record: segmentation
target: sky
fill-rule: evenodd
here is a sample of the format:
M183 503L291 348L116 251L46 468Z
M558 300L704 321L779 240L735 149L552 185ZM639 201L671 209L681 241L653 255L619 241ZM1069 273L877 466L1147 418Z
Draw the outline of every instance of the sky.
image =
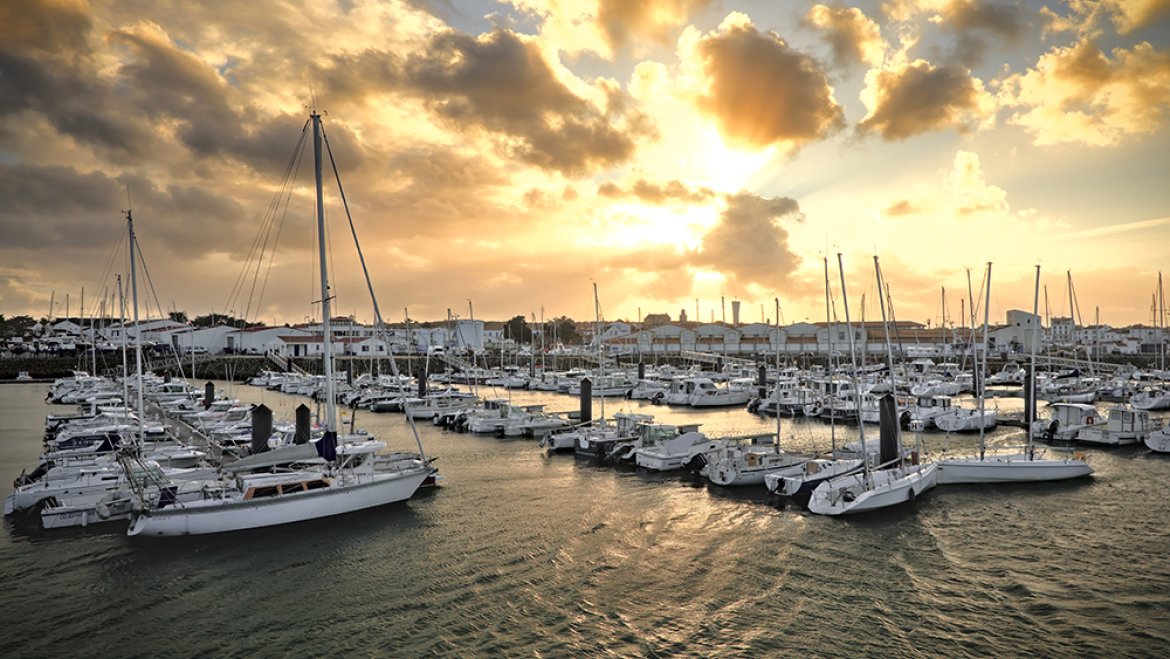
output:
M115 300L115 275L129 273L124 211L131 207L143 261L141 315L227 313L274 324L320 317L311 144L298 153L310 108L319 110L382 315L389 322L446 318L594 317L594 283L604 318L634 320L651 313L731 321L731 300L741 300L741 322L797 321L824 321L826 260L835 317L880 319L876 265L888 289L889 313L901 320L960 325L981 317L985 267L991 262L990 322L1002 322L1008 309L1032 310L1037 264L1041 269L1040 312L1119 326L1152 322L1158 274L1170 265L1170 0L895 0L849 3L693 0L320 1L26 0L0 3L0 313L34 315L78 313L84 286L89 313ZM328 260L335 312L371 321L374 309L327 158Z

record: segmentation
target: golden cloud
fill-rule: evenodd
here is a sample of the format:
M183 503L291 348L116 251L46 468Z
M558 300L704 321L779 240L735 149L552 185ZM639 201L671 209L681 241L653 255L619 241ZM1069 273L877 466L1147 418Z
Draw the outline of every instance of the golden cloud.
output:
M760 148L779 143L793 149L812 141L823 139L844 126L843 109L836 102L826 76L812 57L791 48L777 34L760 32L748 23L729 20L716 32L704 36L697 44L697 54L701 59L708 89L697 100L698 107L717 120L722 135L729 141L740 146Z
M885 69L871 69L866 77L866 86L862 93L862 100L870 111L857 127L862 132L878 131L885 140L899 140L923 133L951 128L961 131L970 130L975 122L989 116L991 103L981 81L964 68L953 66L936 67L922 59Z
M859 9L836 6L831 7L818 4L811 8L805 18L806 22L822 31L824 39L831 45L835 63L843 67L861 63L879 67L884 59L885 45L881 35L879 26Z
M1118 48L1107 54L1099 49L1093 39L1082 39L1073 46L1056 48L1041 56L1034 68L1006 79L1000 102L1017 110L1007 120L1031 132L1035 145L1078 143L1094 146L1110 146L1130 136L1151 132L1165 125L1170 117L1170 52L1157 50L1148 43L1138 43L1130 49Z

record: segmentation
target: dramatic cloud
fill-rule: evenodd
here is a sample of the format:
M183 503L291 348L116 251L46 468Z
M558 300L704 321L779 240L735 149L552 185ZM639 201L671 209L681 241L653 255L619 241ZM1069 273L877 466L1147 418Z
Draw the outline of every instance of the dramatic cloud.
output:
M725 274L733 285L736 293L742 292L749 283L775 289L777 285L791 274L799 264L799 258L788 248L788 232L779 224L782 219L803 220L797 201L789 198L764 198L747 192L727 197L727 207L721 215L719 223L703 236L701 251L694 257L697 264L706 266Z
M1026 33L1030 32L1036 14L1032 10L1018 4L995 3L972 0L954 0L941 9L938 19L942 25L952 31L955 36L954 57L967 66L974 66L983 60L988 48L985 36L992 36L1013 44L1018 42Z
M80 141L119 151L124 155L142 155L151 141L149 127L134 113L126 113L121 119L114 110L123 104L108 82L95 75L93 57L89 42L92 23L83 6L69 3L31 1L26 3L6 3L0 10L0 118L7 118L17 113L31 111L43 115L58 132Z
M435 35L426 53L418 53L406 60L404 72L409 84L429 98L432 110L456 127L476 126L501 133L513 139L506 147L524 162L575 176L595 168L605 168L627 161L635 151L634 137L642 133L636 126L630 134L619 129L623 117L608 117L588 102L571 92L557 77L537 46L508 31L499 29L478 38L453 31Z
M1057 32L1072 32L1082 38L1097 36L1107 24L1112 24L1119 34L1128 34L1152 25L1170 14L1170 0L1071 0L1066 7L1059 7L1060 13L1046 6L1039 11L1048 21L1047 29Z
M666 43L675 29L682 26L692 13L709 5L711 0L654 0L639 2L631 2L627 0L598 0L597 21L608 38L611 48L616 50L630 41L644 36L661 43Z
M1034 67L1005 81L1001 102L1016 109L1008 121L1023 127L1031 133L1036 144L1080 143L1093 146L1109 146L1131 136L1151 132L1165 125L1170 117L1170 51L1159 51L1147 43L1139 43L1131 49L1117 48L1109 55L1100 50L1093 40L1085 39L1070 47L1056 48L1043 55Z
M922 59L891 69L872 69L866 76L866 87L861 96L870 111L857 127L863 132L878 131L885 140L901 140L918 134L951 128L963 131L969 130L975 120L986 116L990 102L979 79L972 77L966 69L955 67L936 67Z
M679 201L685 203L701 203L709 200L715 195L711 189L704 187L691 188L676 179L663 184L649 182L644 179L639 179L626 191L615 183L607 182L598 187L598 194L603 197L616 198L627 196L632 196L653 204L663 204L673 201Z
M751 24L725 22L721 30L703 37L697 45L697 52L702 59L709 86L707 92L699 97L697 106L715 118L725 139L739 145L758 148L781 142L795 149L803 144L824 138L844 126L843 109L836 102L825 74L811 57L791 48L776 34L758 32Z
M541 35L562 50L570 53L591 52L611 60L619 50L631 46L637 47L643 42L662 44L668 43L678 29L686 25L690 17L710 4L712 0L641 0L634 2L626 0L509 0L511 4L539 19Z
M1103 3L1107 8L1119 32L1125 34L1146 27L1170 15L1170 0L1107 0Z
M872 66L881 66L884 56L885 44L882 39L879 26L859 9L836 6L831 7L817 4L811 8L806 17L806 22L822 31L824 40L831 46L835 64L839 67L850 67L860 63Z

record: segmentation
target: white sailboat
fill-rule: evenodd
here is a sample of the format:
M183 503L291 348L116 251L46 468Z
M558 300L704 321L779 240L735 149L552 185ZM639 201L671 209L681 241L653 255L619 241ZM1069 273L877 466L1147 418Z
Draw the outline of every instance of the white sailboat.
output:
M1062 480L1083 477L1093 473L1093 469L1074 454L1061 458L1045 458L1037 456L1033 442L1034 426L1029 419L1027 445L1024 451L1005 454L987 454L984 433L980 432L980 453L976 456L941 460L937 462L938 484L1024 482ZM988 263L987 295L985 305L984 342L984 355L987 347L987 316L990 299L990 263ZM1037 322L1040 269L1037 265L1033 321ZM1036 333L1038 328L1033 327L1032 358L1031 373L1035 372ZM1031 376L1025 386L1031 387L1031 400L1035 401L1035 378ZM983 397L980 391L980 408L983 404Z
M863 460L861 472L824 481L813 490L808 505L810 511L817 514L830 515L855 514L894 506L910 501L936 485L936 468L934 464L918 464L913 459L907 464L901 447L900 432L893 413L894 399L888 393L884 403L890 410L886 432L892 438L894 456L882 456L887 459L875 470L870 468L867 460ZM886 303L880 266L876 254L874 260L885 335L891 389L894 385L893 355L886 313ZM851 354L856 364L856 351L849 313L842 258L838 253L838 259L842 282L842 290ZM862 430L862 447L866 446Z
M337 445L337 418L330 313L330 291L328 281L322 179L322 132L319 114L314 110L310 116L314 149L318 248L323 326L323 354L326 415L324 436L315 442L316 452L325 462L325 466L291 470L279 473L239 475L225 474L215 481L194 482L162 487L157 496L146 498L144 504L133 512L128 534L132 536L167 536L215 533L264 527L337 515L403 501L410 498L431 472L423 460L384 461L376 459L376 454L386 447L383 442L371 440L355 444Z

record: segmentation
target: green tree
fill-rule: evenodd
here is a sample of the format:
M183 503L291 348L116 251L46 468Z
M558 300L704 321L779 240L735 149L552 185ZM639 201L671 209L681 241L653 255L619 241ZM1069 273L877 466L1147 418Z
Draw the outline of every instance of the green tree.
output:
M239 318L229 315L215 313L195 317L191 322L195 327L212 327L222 325L233 327L242 328L263 326L263 323L249 322Z
M555 341L559 341L562 344L567 345L580 344L582 339L577 330L576 322L570 318L563 316L546 322L544 327L546 344L551 348Z
M185 311L172 311L168 313L168 317L173 321L179 323L185 324L189 322L188 316Z
M520 344L526 344L531 342L532 338L532 332L528 325L528 323L524 316L518 315L506 322L505 327L505 337L510 338Z
M33 317L26 315L20 315L7 318L0 314L0 335L8 337L21 337L31 333L32 326L37 323Z

